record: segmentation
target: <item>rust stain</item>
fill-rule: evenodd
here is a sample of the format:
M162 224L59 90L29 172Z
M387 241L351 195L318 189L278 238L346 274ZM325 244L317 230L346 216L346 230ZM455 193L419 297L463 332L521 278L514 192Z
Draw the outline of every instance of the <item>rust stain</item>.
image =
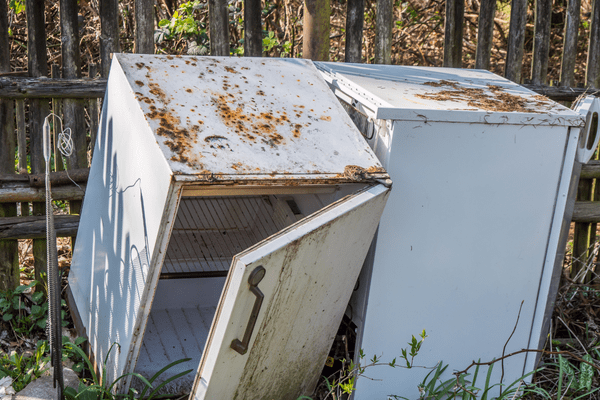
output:
M141 62L134 64L139 68L137 69L141 69L145 67L145 64Z
M447 89L431 93L415 94L416 97L429 100L440 101L450 101L463 102L472 107L488 111L514 112L533 113L545 113L549 109L553 107L553 103L544 96L536 95L528 98L508 93L502 86L487 84L487 90L480 88L467 88L461 87L459 82L444 80L433 82L425 82L423 85L435 87L447 87ZM542 111L538 108L546 108Z
M257 138L260 138L262 143L271 147L275 147L286 144L283 136L277 132L278 127L289 123L289 119L285 111L278 111L274 113L263 112L259 113L245 110L253 107L235 100L235 96L230 93L226 95L215 93L211 98L212 103L216 108L216 112L227 127L232 128L235 133L250 142L251 145L256 142ZM300 132L299 130L293 134L299 138ZM290 130L294 132L294 126L290 126Z
M331 117L329 116L324 115L320 117L321 120L326 121L331 121Z
M227 66L224 67L224 68L227 72L236 74L238 73L234 68Z
M144 83L142 81L138 80L136 80L135 83L139 86L144 86Z
M382 167L372 166L366 169L359 166L353 165L347 165L344 170L342 176L353 181L363 181L370 178L372 174L385 173L385 171Z
M191 93L194 91L190 88L188 88L187 87L186 92Z

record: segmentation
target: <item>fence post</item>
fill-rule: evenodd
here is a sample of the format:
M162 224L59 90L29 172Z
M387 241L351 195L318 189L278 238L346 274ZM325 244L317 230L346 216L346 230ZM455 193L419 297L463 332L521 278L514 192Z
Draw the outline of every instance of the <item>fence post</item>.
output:
M46 43L44 16L44 1L27 0L26 5L28 41L27 51L29 76L34 77L47 76ZM31 99L29 113L30 160L31 172L35 174L45 173L45 162L43 156L43 142L42 137L43 121L49 113L49 103L47 99ZM33 239L33 249L35 276L39 283L37 289L44 290L41 274L46 272L46 239ZM33 215L45 215L45 202L33 202Z
M60 0L60 11L61 33L62 74L63 78L81 78L81 65L79 47L79 38L77 8L77 0ZM74 169L87 167L87 137L85 128L83 100L79 99L65 99L63 102L64 124L63 129L71 128L74 147L72 155L67 157L68 169ZM78 207L75 203L76 212Z
M550 29L552 5L552 0L536 0L535 5L535 22L532 67L531 72L531 77L533 85L542 85L546 84L547 78L549 50L550 44Z
M260 0L244 0L244 56L253 57L258 57L262 56L262 37L261 14L261 4Z
M481 0L481 4L480 9L478 25L477 42L475 66L476 69L484 69L488 70L490 66L491 49L493 40L493 35L494 21L496 9L496 0Z
M594 0L593 4L587 62L586 75L586 82L589 87L594 88L600 88L600 0ZM574 278L585 266L585 261L587 261L589 247L595 238L595 228L596 224L579 222L575 224L573 244L573 261L571 271L571 277ZM577 201L588 201L592 200L592 179L581 179L578 186ZM585 281L590 277L586 276Z
M58 130L61 124L59 119L55 116L52 117L53 135L53 151L55 155L54 160L54 171L64 171L64 165L63 158L62 154L57 151L57 147L56 142L58 135ZM63 114L62 105L63 103L62 99L52 98L52 112L59 116ZM59 79L61 76L60 66L57 64L51 64L51 77L54 79Z
M154 19L153 17L154 1L142 0L135 0L134 4L135 20L135 33L134 52L140 54L154 54Z
M228 17L227 0L208 0L209 12L209 22L210 44L211 55L216 56L229 56L229 34Z
M304 5L303 34L303 58L321 61L328 61L330 45L329 37L330 31L330 0L305 0Z
M96 137L99 125L100 100L96 98L88 100L88 110L90 121L90 156L93 156L93 153L95 145ZM89 64L89 78L93 79L97 78L99 72L97 64Z
M0 174L10 174L15 172L14 157L15 151L14 108L14 101L7 99L0 99ZM18 240L0 240L0 290L14 289L19 285L20 279L20 274L18 252ZM10 72L10 57L8 31L8 23L7 6L8 2L0 1L0 73L6 72ZM13 217L17 215L17 210L16 203L0 203L0 217Z
M118 0L101 0L99 3L99 9L101 26L100 47L101 69L101 73L103 77L107 77L110 69L110 53L117 53L120 51L119 42L119 28L118 23L119 19Z
M365 0L348 0L347 7L346 30L345 57L345 62L350 63L360 63L362 60L362 43L363 33Z
M374 58L374 62L377 64L391 64L391 40L393 20L393 0L377 0L376 11L376 32Z
M464 7L464 0L446 0L445 23L443 66L445 67L462 68L462 50Z
M593 88L600 88L600 0L594 0L593 3L588 51L587 67L586 72L586 85Z
M511 5L510 25L509 29L507 54L506 58L505 73L506 78L517 83L521 83L521 76L524 47L524 38L526 25L527 7L527 0L512 0Z
M560 86L567 87L574 87L574 73L577 50L578 31L580 22L580 16L581 0L569 0L567 8L565 30L564 30L563 53L561 65Z

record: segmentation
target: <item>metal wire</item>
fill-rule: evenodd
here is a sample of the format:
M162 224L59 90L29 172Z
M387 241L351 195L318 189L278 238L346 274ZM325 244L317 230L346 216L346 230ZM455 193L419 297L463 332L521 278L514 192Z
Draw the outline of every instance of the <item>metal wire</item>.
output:
M57 388L57 393L58 399L64 400L64 396L63 392L64 386L62 363L62 336L60 284L60 273L58 266L57 246L52 205L50 178L50 161L52 149L51 146L49 121L48 120L52 113L44 120L43 131L45 170L46 217L47 262L48 311L47 330L50 345L51 357L51 364L54 370L53 379L54 388Z

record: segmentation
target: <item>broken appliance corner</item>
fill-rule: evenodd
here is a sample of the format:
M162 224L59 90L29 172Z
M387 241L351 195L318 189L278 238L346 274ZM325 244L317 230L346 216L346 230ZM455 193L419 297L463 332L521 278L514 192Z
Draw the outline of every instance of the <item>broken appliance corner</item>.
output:
M106 370L109 380L134 371L149 377L169 363L186 357L193 360L166 371L165 378L191 368L194 372L172 384L190 390L195 399L244 399L264 397L292 400L314 388L371 243L389 193L389 176L311 62L295 59L196 57L114 54L69 279L72 299L96 360L107 359ZM121 390L137 383L123 378Z

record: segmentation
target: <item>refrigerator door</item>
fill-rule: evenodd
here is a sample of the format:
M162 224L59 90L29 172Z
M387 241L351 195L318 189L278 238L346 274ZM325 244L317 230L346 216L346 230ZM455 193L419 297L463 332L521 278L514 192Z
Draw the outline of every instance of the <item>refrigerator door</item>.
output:
M338 201L235 256L212 325L193 389L193 399L296 399L302 394L311 392L316 384L376 229L390 190L380 184Z

